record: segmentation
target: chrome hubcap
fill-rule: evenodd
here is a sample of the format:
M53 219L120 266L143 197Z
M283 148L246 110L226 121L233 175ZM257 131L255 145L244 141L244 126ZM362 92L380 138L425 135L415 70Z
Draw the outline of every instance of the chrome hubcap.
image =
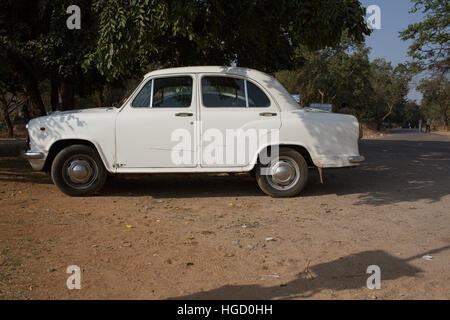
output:
M271 164L270 171L270 176L267 176L267 180L271 186L279 190L287 190L293 187L298 181L300 177L300 170L298 164L294 160L289 157L282 156L276 161Z
M83 184L88 182L92 176L92 168L88 162L84 160L74 160L74 161L70 163L68 168L67 169L67 173L71 181L75 182L73 183Z
M98 169L95 160L90 157L86 155L76 155L66 160L62 170L63 172L63 178L66 183L73 188L81 190L90 187L96 180L98 176Z
M295 169L289 162L283 161L279 161L273 166L271 171L272 179L274 182L280 185L287 185L292 181L295 176Z

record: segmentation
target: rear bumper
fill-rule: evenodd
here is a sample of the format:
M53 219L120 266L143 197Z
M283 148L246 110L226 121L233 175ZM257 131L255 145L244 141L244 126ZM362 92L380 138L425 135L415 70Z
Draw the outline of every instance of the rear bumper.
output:
M21 154L22 158L27 159L32 167L34 169L32 170L40 171L44 168L46 155L42 152L38 152L26 151Z
M348 157L348 161L353 164L360 163L365 161L365 157L361 155L357 156L350 156Z

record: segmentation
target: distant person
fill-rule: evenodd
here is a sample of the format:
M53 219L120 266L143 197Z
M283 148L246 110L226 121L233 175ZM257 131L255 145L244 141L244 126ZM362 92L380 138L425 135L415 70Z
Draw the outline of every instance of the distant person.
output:
M423 121L421 118L419 121L419 131L421 134L422 130Z
M412 123L408 122L408 128L411 129L411 124Z
M431 120L429 117L426 122L426 133L430 133L431 129Z

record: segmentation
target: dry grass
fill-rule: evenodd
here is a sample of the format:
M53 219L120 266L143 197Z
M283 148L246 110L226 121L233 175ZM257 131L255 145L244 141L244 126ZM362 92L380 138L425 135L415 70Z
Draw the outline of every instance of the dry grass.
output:
M373 123L365 123L361 122L362 134L362 138L367 138L372 136L376 136L378 134L383 133L383 131L378 131L376 127L377 127L377 124Z

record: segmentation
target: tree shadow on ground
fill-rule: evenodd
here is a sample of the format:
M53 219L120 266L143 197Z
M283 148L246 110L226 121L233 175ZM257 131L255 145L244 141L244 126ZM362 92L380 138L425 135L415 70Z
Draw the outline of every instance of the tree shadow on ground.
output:
M26 161L26 160L15 157L0 157L0 182L15 182L28 183L47 184L51 184L52 182L50 175L42 172L38 172L32 171L31 167Z
M414 202L418 200L425 200L431 203L439 201L442 197L450 194L450 143L433 141L418 142L416 141L366 140L361 142L360 153L366 156L367 161L358 168L337 170L324 170L325 178L325 185L311 184L304 195L335 194L339 196L357 194L355 205L373 205L377 206L402 202Z
M383 281L394 280L406 277L415 277L423 271L407 263L410 261L422 257L423 253L406 259L400 259L380 250L362 252L346 256L333 261L323 263L311 266L298 274L295 280L280 285L269 287L265 287L258 285L227 285L212 290L199 292L183 296L169 298L179 300L208 300L212 299L227 300L259 300L282 299L305 298L311 297L324 290L331 290L336 291L365 288L367 285L367 280L370 275L366 273L367 267L373 265L379 266L381 271L381 286L383 286ZM432 254L449 249L450 245L427 252L427 254Z

